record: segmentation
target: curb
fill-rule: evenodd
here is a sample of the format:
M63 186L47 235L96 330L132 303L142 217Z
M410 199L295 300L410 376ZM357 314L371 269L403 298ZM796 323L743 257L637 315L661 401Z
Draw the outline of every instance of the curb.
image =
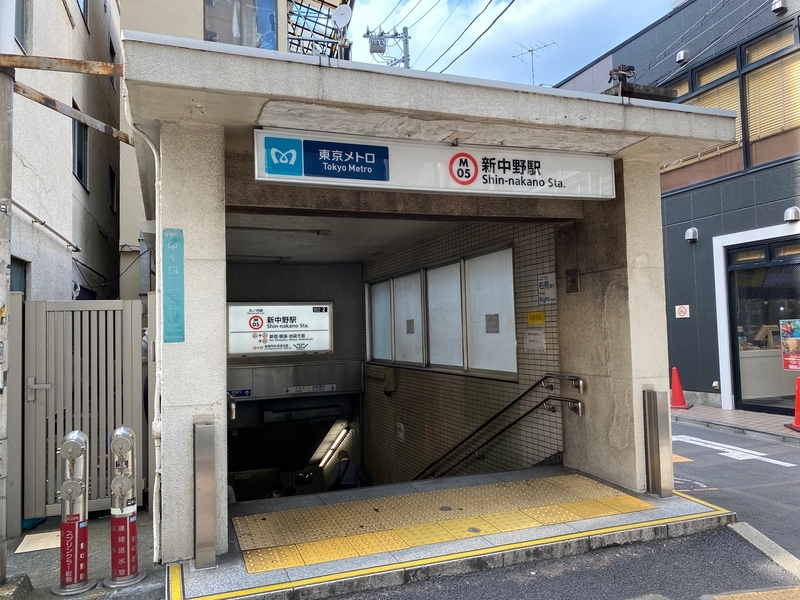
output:
M6 583L0 587L0 599L7 600L22 600L32 594L33 588L29 578L26 574L8 576Z
M452 559L445 557L440 561L422 565L412 565L382 572L351 576L324 582L304 584L273 591L262 591L257 588L201 597L194 600L232 600L236 598L283 600L314 600L352 593L370 591L444 577L479 572L538 561L578 555L602 548L625 545L632 543L682 537L726 526L736 522L736 513L725 512L696 518L629 529L576 536L569 539L530 545L525 547L486 553L481 555Z
M716 430L734 433L749 435L753 437L770 441L776 441L796 446L800 446L800 436L794 435L785 435L753 428L713 421L681 415L671 414L671 420L676 422L694 425Z

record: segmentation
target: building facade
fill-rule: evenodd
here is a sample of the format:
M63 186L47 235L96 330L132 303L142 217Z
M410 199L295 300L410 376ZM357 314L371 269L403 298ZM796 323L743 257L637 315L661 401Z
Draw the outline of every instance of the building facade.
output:
M118 298L119 180L119 141L22 97L16 96L14 108L14 149L13 182L14 218L12 228L12 290L24 292L27 300L114 299ZM15 32L18 52L30 55L119 63L120 52L118 3L114 1L85 0L66 2L49 11L30 0L16 0ZM120 78L17 69L16 80L114 127L119 127Z
M668 388L662 249L649 243L662 227L658 165L735 139L732 118L727 112L701 107L679 107L481 81L350 63L316 47L287 53L300 36L291 28L311 12L334 7L326 2L277 3L272 20L268 2L237 2L186 0L178 3L140 2L122 7L126 93L146 214L155 216L155 289L150 314L156 476L153 486L156 561L173 562L194 556L192 526L213 524L212 541L218 554L227 551L226 486L273 476L310 492L327 477L332 449L346 447L376 483L406 480L547 373L572 374L572 380L556 380L552 392L537 388L527 409L551 393L584 400L588 413L539 411L486 448L484 462L466 462L462 472L511 469L554 460L636 491L646 488L642 390ZM291 331L305 313L333 316L316 329L324 341ZM195 440L210 436L207 473L192 467ZM214 481L209 494L196 501L196 481ZM594 177L585 166L600 160L602 174ZM546 161L576 160L554 170ZM273 21L277 51L270 48Z
M674 3L673 11L556 86L561 89L599 93L607 89L609 72L620 65L634 65L637 83L674 89L676 104L724 108L737 111L736 141L660 165L670 366L677 367L689 401L712 406L794 414L797 368L797 320L800 316L800 240L795 211L800 201L800 39L798 35L799 1L776 2L716 2L690 0Z

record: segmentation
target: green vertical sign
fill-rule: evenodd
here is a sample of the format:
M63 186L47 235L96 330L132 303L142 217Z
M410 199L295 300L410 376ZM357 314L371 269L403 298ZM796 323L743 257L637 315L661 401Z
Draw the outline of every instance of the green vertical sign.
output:
M182 229L163 229L162 267L163 287L162 293L163 299L163 325L164 343L176 343L185 341L185 314L184 273L185 269L184 260L184 235Z

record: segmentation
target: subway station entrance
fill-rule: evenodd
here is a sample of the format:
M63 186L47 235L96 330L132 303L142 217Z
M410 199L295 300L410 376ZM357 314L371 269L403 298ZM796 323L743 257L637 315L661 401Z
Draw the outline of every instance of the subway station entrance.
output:
M297 546L369 533L366 546L438 544L432 524L462 540L438 521L441 514L483 521L448 525L455 532L507 534L527 518L545 524L546 514L608 516L644 512L645 464L642 390L668 388L662 246L658 165L733 138L733 117L721 111L427 75L214 45L128 32L124 45L128 105L144 143L136 145L145 198L156 220L157 264L156 400L154 413L157 471L155 504L170 508L154 515L157 561L213 567L217 556L263 551L304 558L299 568L312 567L317 546ZM322 494L342 449L347 451L373 486ZM316 538L292 524L326 522ZM485 497L506 497L507 502L483 513ZM394 496L407 496L405 508L392 507ZM197 460L202 431L210 441ZM332 546L355 549L350 539ZM456 498L446 491L470 487ZM237 561L235 569L260 570ZM225 502L230 487L237 504Z

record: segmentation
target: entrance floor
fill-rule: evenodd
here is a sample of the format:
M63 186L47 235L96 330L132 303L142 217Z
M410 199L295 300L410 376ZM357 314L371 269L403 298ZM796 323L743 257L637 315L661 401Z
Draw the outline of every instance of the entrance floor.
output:
M310 495L245 502L230 506L229 553L219 557L217 569L195 571L192 562L169 566L167 588L170 600L197 599L210 600L291 595L298 587L315 597L397 585L406 582L580 553L605 546L650 539L675 537L733 522L735 514L681 494L667 499L629 493L564 467L539 467L520 471L429 480Z

